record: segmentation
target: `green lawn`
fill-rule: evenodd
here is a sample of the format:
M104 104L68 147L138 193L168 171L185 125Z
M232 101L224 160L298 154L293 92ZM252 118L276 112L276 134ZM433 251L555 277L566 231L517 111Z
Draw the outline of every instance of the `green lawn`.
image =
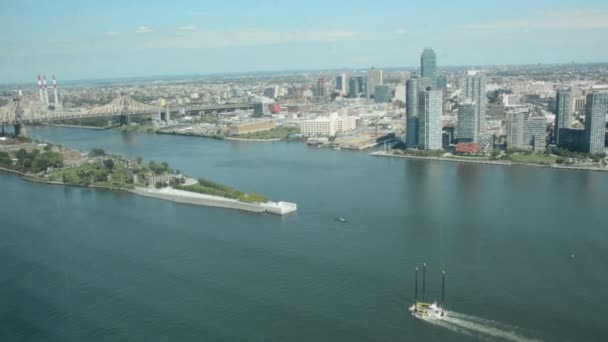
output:
M287 138L290 134L299 133L299 129L293 128L278 127L270 130L240 135L236 136L236 137L244 139L283 139Z
M255 193L243 193L239 190L216 183L203 179L199 179L199 183L194 185L184 186L182 185L174 186L174 188L181 190L221 197L240 200L238 201L253 203L260 203L269 201L266 197Z

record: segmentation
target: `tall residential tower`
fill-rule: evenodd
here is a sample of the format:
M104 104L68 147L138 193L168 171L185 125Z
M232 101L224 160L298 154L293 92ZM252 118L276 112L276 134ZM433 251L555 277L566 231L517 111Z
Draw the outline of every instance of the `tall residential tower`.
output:
M554 130L555 144L559 146L560 142L559 131L562 128L572 128L572 121L571 117L572 113L572 93L570 89L565 88L557 91L556 96L555 125Z
M588 153L594 154L605 153L606 122L606 115L608 115L608 91L595 91L587 95L587 105L585 121L585 140Z
M421 58L421 75L422 77L430 79L431 85L433 88L437 87L437 59L436 54L434 50L430 48L426 48L422 53Z

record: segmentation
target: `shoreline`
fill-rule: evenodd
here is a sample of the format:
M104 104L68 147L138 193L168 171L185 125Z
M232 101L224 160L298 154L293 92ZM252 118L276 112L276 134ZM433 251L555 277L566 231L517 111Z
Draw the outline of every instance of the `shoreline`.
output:
M50 181L42 179L18 171L0 167L0 171L6 172L19 175L21 179L28 182L35 183L68 187L74 187L126 192L139 196L186 204L201 206L231 209L259 213L268 213L275 214L280 216L289 214L297 211L297 207L296 203L280 202L249 203L227 198L168 188L155 189L139 187L135 187L132 189L107 186L93 185L84 185Z
M281 138L265 139L252 139L242 138L230 137L226 137L222 140L236 141L245 142L275 142L282 141L282 139Z
M75 125L61 124L57 124L43 123L39 125L45 126L54 127L75 128L80 128L94 130L106 130L116 128L114 127L103 127L87 126Z
M508 166L519 166L534 167L558 169L571 170L585 171L608 172L608 169L598 167L572 166L553 164L547 165L528 163L505 161L479 160L459 158L455 158L424 156L400 155L389 154L384 151L378 151L370 153L370 155L378 157L399 158L425 160L431 160L452 162L456 162L491 165Z

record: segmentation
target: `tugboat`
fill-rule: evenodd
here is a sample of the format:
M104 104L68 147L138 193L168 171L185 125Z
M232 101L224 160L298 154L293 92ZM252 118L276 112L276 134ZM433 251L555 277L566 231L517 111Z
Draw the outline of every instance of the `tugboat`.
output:
M419 319L428 320L439 320L447 315L447 311L444 310L445 292L445 278L446 272L442 271L442 282L441 305L439 305L435 302L431 303L425 302L425 291L426 283L425 285L426 263L424 263L423 266L422 289L422 300L418 301L418 268L416 268L415 285L415 302L409 309L413 316Z

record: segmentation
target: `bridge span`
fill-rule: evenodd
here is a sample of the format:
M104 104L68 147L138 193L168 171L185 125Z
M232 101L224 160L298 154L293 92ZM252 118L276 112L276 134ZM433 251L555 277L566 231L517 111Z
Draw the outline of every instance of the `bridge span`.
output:
M128 117L131 115L148 114L153 115L155 120L169 120L172 112L180 112L192 114L219 112L252 109L254 105L249 103L216 105L197 105L170 107L164 107L145 104L137 101L126 95L120 95L108 104L87 109L68 109L43 102L32 100L27 100L23 96L19 96L4 106L0 107L0 126L9 125L16 125L43 123L60 120L107 116L123 116Z

